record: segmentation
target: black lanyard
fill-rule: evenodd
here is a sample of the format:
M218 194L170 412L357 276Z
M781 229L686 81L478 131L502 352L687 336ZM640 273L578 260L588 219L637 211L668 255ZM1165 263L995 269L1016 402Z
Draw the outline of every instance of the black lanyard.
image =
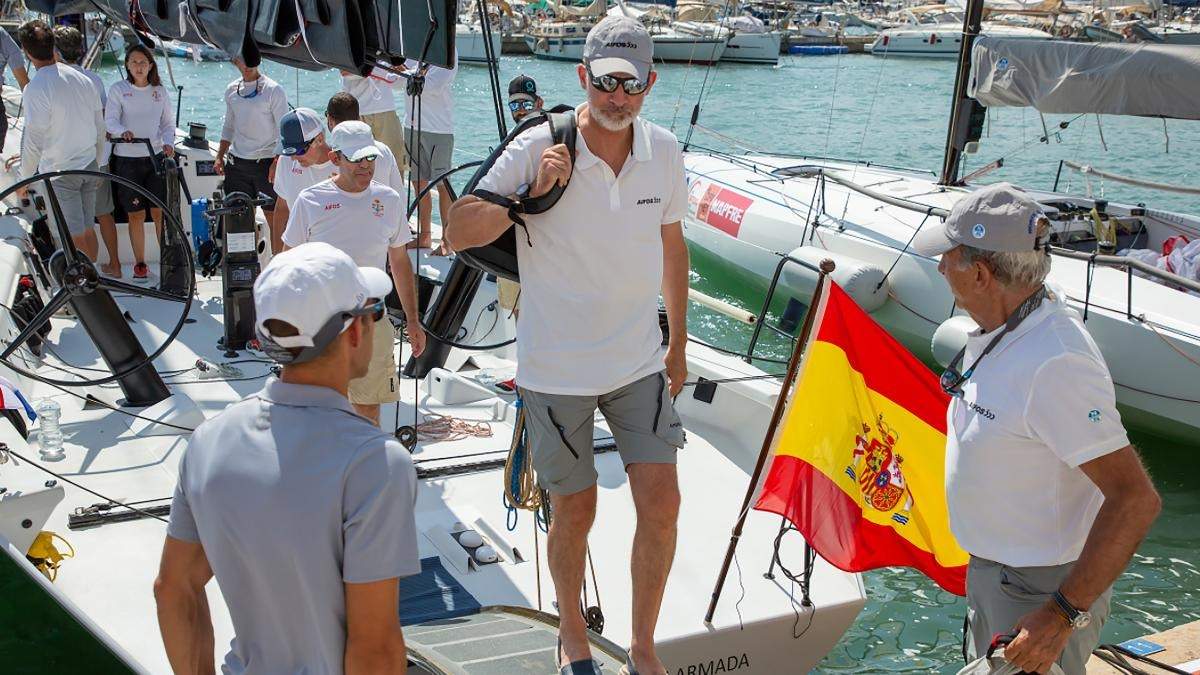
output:
M961 349L941 376L941 386L946 393L952 396L962 396L961 386L971 377L981 361L994 349L1005 335L1015 330L1020 323L1036 310L1048 296L1048 291L1043 285L1019 305L1007 319L1003 328L986 346L972 365L967 370L960 373L958 369L966 353L966 345Z

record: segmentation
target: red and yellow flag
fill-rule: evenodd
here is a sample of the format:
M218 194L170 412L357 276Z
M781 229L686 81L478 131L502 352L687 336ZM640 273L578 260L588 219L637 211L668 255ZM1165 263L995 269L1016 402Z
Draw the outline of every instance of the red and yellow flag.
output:
M841 570L856 572L888 566L911 566L923 572L947 591L964 596L967 558L950 531L944 486L947 395L927 368L876 323L838 286L830 282L816 307L810 343L773 441L773 460L754 508L786 516L823 558Z

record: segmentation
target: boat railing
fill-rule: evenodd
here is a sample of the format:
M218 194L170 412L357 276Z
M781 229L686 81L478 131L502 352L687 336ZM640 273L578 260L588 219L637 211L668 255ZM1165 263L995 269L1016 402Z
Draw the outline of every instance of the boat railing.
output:
M1050 255L1088 262L1085 308L1090 304L1093 271L1096 266L1123 269L1128 276L1126 295L1125 317L1131 320L1143 318L1133 313L1133 275L1135 271L1140 274L1164 285L1200 293L1200 282L1159 268L1131 257L1084 252L1052 245L1047 247ZM816 178L823 194L823 181L830 181L879 202L925 215L927 217L936 216L943 219L949 214L947 209L925 204L912 200L885 194L862 185L821 167L794 167L806 171L797 171L793 174L809 178Z
M749 364L757 357L753 356L764 327L787 340L793 343L797 338L793 334L780 328L765 320L779 284L783 270L789 265L798 265L818 275L826 274L818 266L790 255L780 254L780 259L776 265L759 313L752 334L746 353L742 358Z

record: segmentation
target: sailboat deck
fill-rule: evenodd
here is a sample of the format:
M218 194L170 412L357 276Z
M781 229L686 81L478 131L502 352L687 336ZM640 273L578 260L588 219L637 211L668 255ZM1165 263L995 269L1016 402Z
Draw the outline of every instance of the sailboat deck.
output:
M698 401L685 391L679 402L689 441L678 457L683 500L677 558L668 585L658 632L663 658L677 667L731 659L750 662L752 673L813 666L833 645L863 606L864 594L859 576L838 571L818 559L812 581L813 607L800 607L800 589L777 572L774 580L763 578L780 523L778 517L752 512L715 621L707 626L702 619L740 505L771 401L767 381L723 385L712 405ZM403 425L432 414L488 423L491 436L419 443L413 458L422 476L416 514L421 558L435 558L480 605L516 605L557 613L545 557L545 534L535 531L532 513L521 512L512 532L505 526L510 516L502 502L503 460L512 436L512 395L485 396L474 402L446 405L430 394L444 391L434 379L439 376L463 391L480 371L466 366L457 373L435 370L419 393L410 379L402 380L399 422ZM166 524L147 518L70 531L68 513L104 500L65 484L65 497L42 528L65 536L76 555L64 562L53 587L69 610L92 621L148 672L166 672L167 665L158 633L152 588ZM115 500L147 507L166 503L174 489L178 464L187 446L187 435L135 435L142 421L104 407L86 406L79 389L70 394L38 383L29 398L53 397L61 405L66 459L40 465ZM260 388L271 367L252 351L227 360L215 344L223 329L219 279L199 280L190 323L156 364L175 393L187 393L209 419L237 399ZM588 572L589 599L603 608L606 638L627 646L630 633L630 551L636 515L617 452L599 453L599 512L589 545L595 572ZM74 318L56 318L48 342L52 350L40 372L63 375L49 366L100 367L94 347ZM153 300L119 298L143 344L155 345L178 315L180 306ZM474 528L497 546L501 562L475 566L447 535L458 522ZM38 489L49 476L23 463L0 468L9 491ZM701 349L692 371L710 375L754 370L737 360ZM234 633L216 583L208 587L220 659ZM214 363L254 358L235 365L242 373L228 381L198 381L193 365L201 358ZM27 444L9 425L0 425L0 441L37 462L36 432ZM802 567L803 541L793 534L784 539L782 558L793 570ZM113 384L88 390L115 404L121 393ZM713 428L724 449L707 442L696 428ZM504 371L504 360L480 356L493 374ZM396 420L396 407L384 406L384 427ZM601 419L595 434L601 448L609 434ZM437 468L473 466L463 472L437 476ZM729 419L714 419L726 400Z

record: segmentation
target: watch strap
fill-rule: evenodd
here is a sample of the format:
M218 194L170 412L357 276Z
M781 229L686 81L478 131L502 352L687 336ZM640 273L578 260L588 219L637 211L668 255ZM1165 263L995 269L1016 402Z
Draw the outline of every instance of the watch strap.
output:
M1082 611L1074 607L1065 597L1061 592L1056 590L1052 596L1056 604L1063 613L1069 622L1073 624Z

